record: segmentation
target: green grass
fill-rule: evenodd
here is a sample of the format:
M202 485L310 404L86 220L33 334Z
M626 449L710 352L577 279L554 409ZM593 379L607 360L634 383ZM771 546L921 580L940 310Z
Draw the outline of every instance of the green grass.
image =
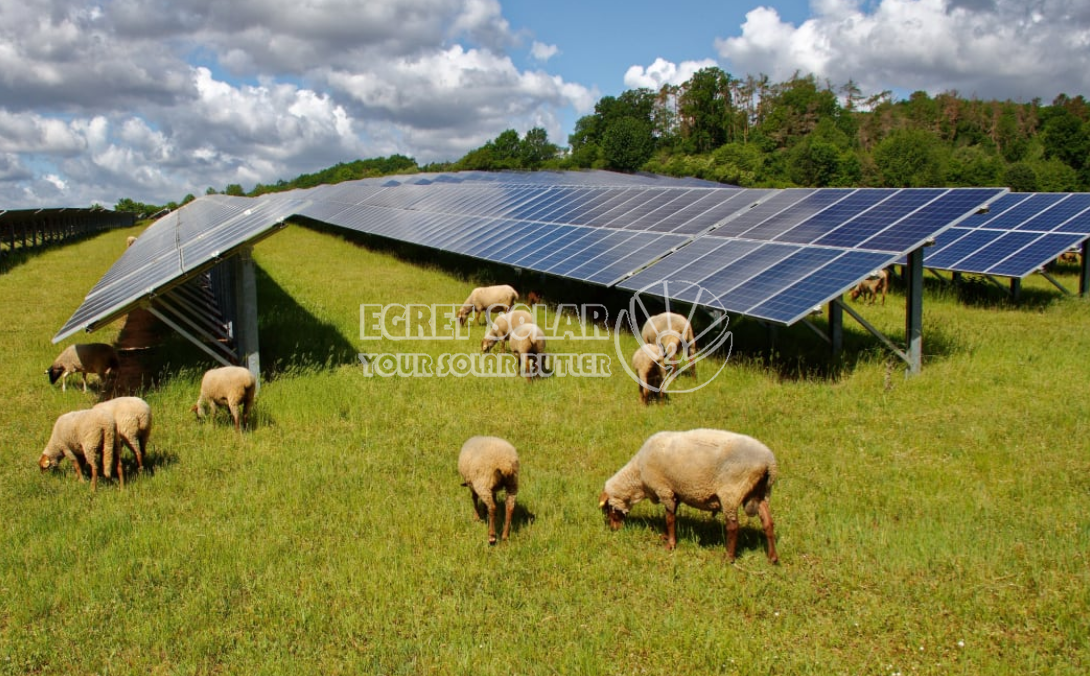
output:
M475 351L484 328L473 328L472 341L361 341L360 303L459 303L475 281L293 226L257 246L263 378L254 429L239 438L225 419L199 425L190 412L206 360L176 337L142 358L158 385L142 393L156 412L148 474L101 484L95 495L69 469L42 475L35 464L57 414L93 404L96 393L50 387L42 372L60 349L49 340L120 252L127 232L110 233L36 255L0 278L5 353L0 375L0 674L361 674L757 674L1083 674L1090 670L1090 389L1085 362L1090 344L1090 303L1061 296L1040 279L1029 280L1019 305L984 291L964 300L929 280L925 305L925 371L912 378L847 317L845 370L823 377L818 338L804 326L779 331L773 355L763 354L765 333L751 321L735 321L734 351L722 374L697 391L645 409L618 364L610 378L368 378L355 353ZM664 550L662 507L640 502L622 532L609 532L596 505L601 485L656 430L723 427L757 436L776 452L782 472L772 498L782 565L768 566L758 522L744 519L738 563L726 564L722 520L685 507L678 520L678 550ZM473 433L505 436L522 458L522 487L511 540L490 549L455 470L459 445ZM866 318L895 336L903 331L903 297L894 293L884 306L862 308ZM612 353L612 343L570 342L555 349ZM89 338L113 341L120 323ZM715 367L704 361L699 378L709 378Z

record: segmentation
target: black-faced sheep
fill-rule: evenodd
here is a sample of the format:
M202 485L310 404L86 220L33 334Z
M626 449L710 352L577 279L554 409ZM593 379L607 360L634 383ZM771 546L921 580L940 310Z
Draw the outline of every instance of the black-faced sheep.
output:
M671 370L676 369L680 357L683 353L691 365L696 348L693 330L687 318L677 313L665 312L651 317L646 321L641 331L641 335L645 344L657 345L662 349L664 356L664 362ZM690 371L695 375L695 366L691 366Z
M119 463L120 461L120 444L124 444L132 451L136 458L139 471L143 471L147 444L150 436L152 424L152 415L150 406L142 399L138 397L118 397L95 405L93 408L107 411L114 419L117 434Z
M54 425L51 436L39 458L38 465L42 471L57 466L62 455L68 457L75 469L77 479L82 482L83 474L80 459L84 459L90 467L92 491L97 489L98 459L102 456L103 474L109 479L116 455L119 480L123 487L124 481L119 454L115 454L116 429L113 417L107 410L93 409L70 412L59 416Z
M661 400L665 395L663 388L665 372L664 356L661 349L658 345L646 343L636 349L632 358L632 364L633 372L638 379L639 396L641 403L647 405L652 398Z
M460 325L464 326L470 314L475 313L475 321L480 324L483 317L496 313L507 312L519 297L518 292L512 287L508 285L495 285L497 286L480 287L474 288L457 312L457 319Z
M118 355L113 347L107 344L99 343L69 345L63 350L46 372L52 385L60 377L62 384L62 391L66 391L66 380L69 375L76 373L81 374L83 382L83 392L87 391L87 373L97 374L104 383L108 375L116 374L119 367Z
M544 332L538 325L530 323L513 328L510 333L510 348L512 353L518 361L519 374L525 376L528 382L535 376L543 376L545 372L545 357L546 341Z
M252 373L246 368L238 366L225 366L207 371L202 379L200 394L196 404L192 409L200 420L204 417L204 403L211 405L211 414L214 419L218 405L226 405L230 411L236 431L241 431L241 426L246 424L253 404L256 391L256 381ZM241 409L241 425L240 424L240 407Z
M504 439L490 436L473 436L462 445L458 461L458 470L463 480L462 486L469 486L475 520L481 520L480 503L484 502L487 512L489 544L494 545L496 541L495 519L497 494L501 489L505 491L505 520L502 536L503 541L508 539L512 522L519 482L519 459L515 448Z
M772 453L763 443L744 435L715 429L698 429L682 432L660 432L651 436L629 462L606 482L598 504L607 516L612 529L619 529L632 506L646 497L666 508L666 540L668 550L676 547L676 512L681 502L704 511L723 511L726 521L726 543L728 560L734 561L739 527L737 513L740 504L750 516L759 515L767 538L769 561L778 563L773 522L769 505L772 485L777 478L777 463Z
M488 352L498 342L503 341L505 349L509 349L510 331L520 326L534 323L534 318L529 312L522 310L513 310L499 315L492 324L482 340L481 347L481 352Z
M869 297L869 304L873 304L880 292L883 305L884 306L889 283L889 274L887 270L883 269L877 271L857 284L850 293L850 296L853 301L862 296L865 301Z

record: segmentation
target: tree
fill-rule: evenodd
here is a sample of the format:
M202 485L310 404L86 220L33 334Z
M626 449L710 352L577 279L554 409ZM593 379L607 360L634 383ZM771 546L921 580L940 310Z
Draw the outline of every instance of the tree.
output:
M894 132L878 144L873 155L884 186L889 187L920 187L941 185L941 170L937 137L931 132L919 129L902 129Z
M679 116L681 120L681 133L685 141L685 147L689 152L704 153L709 152L729 141L728 132L736 129L735 111L732 101L731 85L732 81L730 76L717 67L709 67L696 72L682 87L679 99Z
M612 123L604 135L602 147L604 159L607 167L616 171L632 172L638 170L651 156L654 150L650 127L647 122L630 117L624 117Z
M547 133L543 128L535 127L527 132L520 143L519 156L520 164L523 169L539 169L545 161L555 158L558 153L558 147L548 141Z
M230 184L226 186L223 194L233 196L245 196L245 192L240 184Z

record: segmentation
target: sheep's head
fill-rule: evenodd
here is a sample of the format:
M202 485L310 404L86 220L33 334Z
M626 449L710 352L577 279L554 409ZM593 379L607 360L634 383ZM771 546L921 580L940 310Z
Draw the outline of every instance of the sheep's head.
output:
M628 511L614 506L612 497L604 490L600 495L599 502L599 506L608 520L611 530L617 530L621 528Z
M38 465L41 471L45 471L58 466L57 458L60 456L54 457L47 451L42 453L38 461Z
M485 353L490 351L497 341L497 339L491 331L487 334L486 334L481 343L481 352Z
M51 384L55 383L59 377L63 374L65 368L58 366L52 366L44 372L49 378Z
M464 305L459 308L456 316L458 322L460 326L464 326L466 323L468 317L472 310L473 306L471 305Z

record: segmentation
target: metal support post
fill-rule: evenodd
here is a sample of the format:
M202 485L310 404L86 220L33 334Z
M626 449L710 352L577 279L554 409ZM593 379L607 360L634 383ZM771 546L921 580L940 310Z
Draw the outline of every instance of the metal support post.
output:
M906 290L906 329L905 333L907 346L906 352L908 357L908 374L918 374L922 369L922 308L923 286L923 248L908 252L907 263L904 267Z

